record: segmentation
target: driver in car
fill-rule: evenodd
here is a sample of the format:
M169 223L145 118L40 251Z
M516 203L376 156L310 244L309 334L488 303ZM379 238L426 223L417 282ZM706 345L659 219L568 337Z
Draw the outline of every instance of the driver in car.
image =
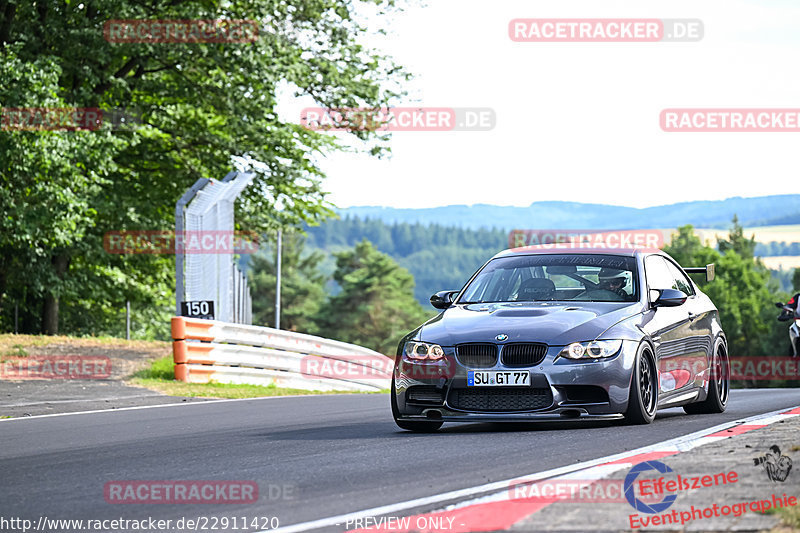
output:
M619 270L610 268L602 268L598 275L598 288L612 292L624 299L628 299L628 294L623 288L627 282L627 272L623 270Z

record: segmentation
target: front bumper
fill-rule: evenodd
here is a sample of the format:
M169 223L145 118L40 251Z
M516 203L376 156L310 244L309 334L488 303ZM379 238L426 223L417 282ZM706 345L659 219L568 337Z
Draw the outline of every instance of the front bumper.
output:
M534 412L478 413L450 412L441 408L436 409L431 408L421 415L402 415L398 420L419 421L435 421L472 423L495 422L533 422L581 420L616 420L625 418L622 414L591 414L584 409L568 408L557 409L544 412L532 413Z
M611 420L621 418L627 408L632 374L639 342L624 340L619 353L609 359L576 361L558 356L563 346L551 346L541 364L528 367L504 367L500 361L490 368L467 367L458 361L453 347L444 347L447 363L415 363L399 356L394 372L395 384L394 400L399 420L439 420L451 422L514 422L556 420ZM466 384L468 370L488 370L531 371L530 387L471 387ZM521 398L521 402L495 397L503 394ZM477 402L463 402L464 395L478 396ZM526 402L536 408L519 408Z

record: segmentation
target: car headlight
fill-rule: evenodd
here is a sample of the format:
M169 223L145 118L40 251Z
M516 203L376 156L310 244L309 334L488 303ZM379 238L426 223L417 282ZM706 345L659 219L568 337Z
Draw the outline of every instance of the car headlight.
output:
M425 360L432 361L444 358L444 351L440 345L416 341L410 341L405 344L404 351L405 356L412 360Z
M620 349L622 344L622 340L596 340L588 342L578 342L570 344L563 349L560 355L572 359L596 359L615 355Z

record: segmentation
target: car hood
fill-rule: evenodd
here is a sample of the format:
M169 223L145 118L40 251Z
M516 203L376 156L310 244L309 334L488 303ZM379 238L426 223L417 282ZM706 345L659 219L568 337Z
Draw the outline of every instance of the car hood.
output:
M614 331L606 332L616 338L631 339L638 338L638 329L617 324L625 319L639 315L643 311L641 303L591 302L559 303L548 302L510 302L506 303L471 304L457 305L448 309L413 332L413 337L417 340L449 346L466 342L496 342L495 336L505 334L509 338L504 342L540 342L552 345L565 345L573 342L594 340L612 326L617 325Z

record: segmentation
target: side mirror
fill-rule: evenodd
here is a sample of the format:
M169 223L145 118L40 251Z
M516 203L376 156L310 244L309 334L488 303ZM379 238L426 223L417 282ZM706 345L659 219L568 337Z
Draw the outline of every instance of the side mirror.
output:
M451 306L453 297L460 291L445 290L447 291L440 291L436 293L430 297L430 302L432 306L438 309L446 309Z
M654 302L654 307L674 307L682 305L688 297L686 294L681 291L673 289L662 289L658 297Z
M775 305L777 308L781 308L781 310L784 306L784 304L780 302L776 302Z

